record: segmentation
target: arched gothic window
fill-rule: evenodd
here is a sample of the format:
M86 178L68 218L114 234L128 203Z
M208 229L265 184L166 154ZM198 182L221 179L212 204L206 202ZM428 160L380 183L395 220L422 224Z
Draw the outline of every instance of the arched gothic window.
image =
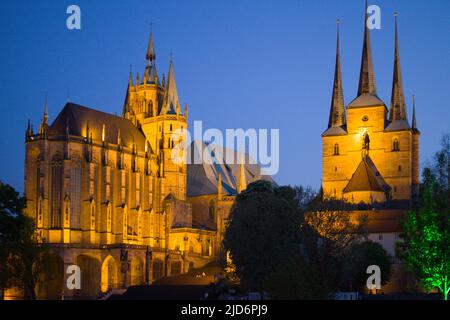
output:
M80 229L81 225L80 226L81 216L81 164L73 162L71 167L70 180L70 192L71 224L71 228Z
M153 111L153 103L151 99L148 104L147 113L148 116L154 116Z
M393 142L392 151L398 151L400 150L399 146L399 142L397 138L395 138Z
M62 190L62 160L59 155L55 155L52 160L51 169L51 227L56 229L61 228L62 203L62 198L61 194Z
M334 146L334 155L339 155L339 146L337 142Z

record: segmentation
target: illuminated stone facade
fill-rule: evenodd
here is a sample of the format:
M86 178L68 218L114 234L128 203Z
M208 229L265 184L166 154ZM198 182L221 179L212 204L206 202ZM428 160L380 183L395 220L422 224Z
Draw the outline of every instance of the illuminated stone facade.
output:
M397 29L396 22L395 37L395 50L391 105L389 112L384 102L377 95L374 71L372 61L369 29L365 27L362 59L358 92L357 97L344 108L340 61L339 38L338 34L335 75L328 127L322 135L323 180L322 184L324 196L328 198L344 199L354 203L394 202L403 206L409 206L411 201L417 194L419 182L419 139L420 133L416 125L415 109L413 109L412 125L410 125L407 117L400 64Z
M366 240L380 243L391 257L393 264L390 282L382 287L380 291L386 293L401 292L414 287L414 280L405 273L400 260L396 255L396 242L400 241L401 225L405 214L411 206L413 200L418 196L419 182L419 143L420 133L417 127L414 102L411 125L408 120L400 64L399 44L396 17L395 24L395 44L393 77L390 109L377 95L374 69L373 67L369 29L364 24L364 39L357 97L345 107L344 103L340 61L339 24L338 26L336 59L332 98L327 129L322 134L322 186L324 198L348 201L366 210L346 212L353 218L364 216L367 221L367 231Z
M175 161L186 157L185 150L188 108L181 109L176 86L173 64L171 60L167 78L159 78L156 69L153 39L150 34L143 77L130 77L127 87L122 117L102 112L72 103L67 103L52 124L48 123L47 105L38 132L34 133L30 123L26 131L25 194L27 201L26 213L35 219L38 232L51 244L55 277L41 288L38 297L46 298L94 298L109 290L152 282L162 277L184 273L193 267L200 267L223 256L221 245L230 210L237 192L245 188L247 183L259 178L258 167L238 165L215 167L211 165L187 165L185 161ZM70 290L64 285L68 275L65 271L72 263L81 267L81 290ZM235 178L240 173L248 177ZM189 180L194 187L188 188Z

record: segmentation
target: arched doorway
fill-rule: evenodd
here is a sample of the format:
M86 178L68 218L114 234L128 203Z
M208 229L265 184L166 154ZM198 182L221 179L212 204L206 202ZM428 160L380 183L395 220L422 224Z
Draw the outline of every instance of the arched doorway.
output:
M140 285L144 283L144 267L142 259L139 257L135 256L131 261L131 285Z
M97 298L100 292L100 278L101 268L100 261L93 257L86 254L81 254L76 258L77 264L81 270L81 290L75 290L74 296L78 298Z
M110 255L104 260L104 261L101 268L101 290L102 292L106 292L110 289L117 288L118 286L118 267L116 262L114 258Z

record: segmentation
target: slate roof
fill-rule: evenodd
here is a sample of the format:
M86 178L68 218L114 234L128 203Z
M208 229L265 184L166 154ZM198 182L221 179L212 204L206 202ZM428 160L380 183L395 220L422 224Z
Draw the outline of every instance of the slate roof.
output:
M352 218L356 220L360 217L366 217L367 221L367 225L366 225L368 233L390 233L401 232L402 222L407 211L403 210L383 209L385 210L376 210L354 211L350 213Z
M337 126L333 127L330 127L323 132L322 135L323 136L331 136L342 135L346 135L347 133L346 126Z
M104 124L105 126L105 141L111 144L117 144L118 132L119 128L122 142L125 147L132 148L134 138L134 140L138 151L144 151L146 138L142 132L128 120L118 116L96 110L83 106L72 103L67 103L50 126L49 131L50 135L66 135L66 126L68 126L69 134L81 137L85 137L87 124L89 124L89 129L92 134L93 141L101 141L102 137L102 130Z
M376 94L364 93L363 93L349 103L348 108L354 108L361 107L385 105L385 104Z
M105 125L105 140L109 143L114 145L117 144L117 136L119 128L122 142L125 147L131 148L134 140L138 151L144 151L146 139L143 133L130 121L122 117L95 110L90 108L73 103L67 103L49 127L49 135L64 136L67 128L70 135L85 138L87 124L89 124L89 129L92 134L93 141L101 142L103 125ZM219 147L202 142L195 141L191 145L188 154L193 160L194 155L207 148L210 155L209 161L204 161L200 164L196 164L192 161L187 164L187 192L188 196L195 196L213 194L217 194L217 188L219 172L222 176L222 186L223 194L235 195L237 187L237 179L239 168L238 160L241 159L242 153L232 150L219 148ZM258 164L250 164L249 154L245 154L245 174L247 183L262 179L270 181L277 185L270 176L265 175ZM230 164L226 163L225 158L227 150L231 151L235 160Z
M222 174L222 190L223 194L232 195L236 194L239 165L237 162L241 157L242 153L232 150L212 145L199 141L194 141L191 145L190 151L188 156L191 160L191 164L187 164L187 196L196 196L213 194L217 194L217 190L219 174ZM249 154L244 154L245 163L244 167L245 171L246 180L248 184L257 180L261 179L273 182L276 185L270 176L265 175L259 164L249 164ZM195 156L199 157L200 153L210 154L209 159L203 159L202 164L195 164L193 160ZM234 164L228 164L226 161L226 150L230 151L234 158Z
M343 189L344 193L363 191L388 192L390 189L389 185L384 181L379 172L372 161L369 156L365 156L361 161L344 190Z
M410 130L411 128L409 124L408 120L395 120L391 122L390 122L386 128L385 131L395 131Z

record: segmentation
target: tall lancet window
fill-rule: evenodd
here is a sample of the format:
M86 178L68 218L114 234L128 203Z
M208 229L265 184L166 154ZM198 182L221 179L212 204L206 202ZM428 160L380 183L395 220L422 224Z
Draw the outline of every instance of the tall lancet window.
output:
M148 103L147 116L154 116L153 111L153 103L151 99Z
M40 208L41 202L40 204L39 199L41 195L40 181L41 179L40 167L40 163L39 158L36 162L36 185L35 183L36 191L36 215L37 221L39 221L41 212Z
M339 145L336 143L335 142L334 149L334 155L339 155Z
M210 220L214 220L215 218L215 204L213 200L210 200L209 205L209 218Z
M400 150L399 145L399 141L396 137L393 142L392 151L398 151Z
M70 190L71 224L71 228L80 229L81 204L81 168L80 163L74 162L72 164L70 176Z
M62 160L59 155L55 155L52 160L51 169L51 228L61 228L62 202L61 194L62 192Z
M140 173L138 172L136 172L135 177L135 202L136 207L140 206L141 197L140 177Z

